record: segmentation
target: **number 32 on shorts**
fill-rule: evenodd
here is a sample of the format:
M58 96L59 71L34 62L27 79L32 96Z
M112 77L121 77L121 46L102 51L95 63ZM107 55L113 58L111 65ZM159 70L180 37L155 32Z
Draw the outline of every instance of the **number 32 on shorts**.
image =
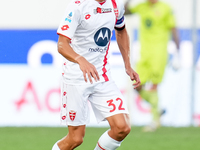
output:
M126 109L122 107L123 103L122 99L121 98L117 98L115 101L112 99L107 101L108 105L108 106L112 107L112 110L109 111L111 112L115 111L117 107L115 103L116 101L120 101L119 105L118 106L118 110L124 110Z

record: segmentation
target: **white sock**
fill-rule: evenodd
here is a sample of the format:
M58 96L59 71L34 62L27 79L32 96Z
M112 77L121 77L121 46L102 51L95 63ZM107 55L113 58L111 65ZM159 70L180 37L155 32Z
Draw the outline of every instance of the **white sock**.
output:
M117 141L113 139L108 135L108 131L106 131L99 139L99 140L94 150L115 150L121 145L121 141Z
M52 150L60 150L60 149L57 144L59 141L58 141L53 145Z

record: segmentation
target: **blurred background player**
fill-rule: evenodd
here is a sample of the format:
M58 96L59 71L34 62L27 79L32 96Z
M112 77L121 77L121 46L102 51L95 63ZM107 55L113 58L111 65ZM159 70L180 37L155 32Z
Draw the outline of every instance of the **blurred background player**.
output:
M152 123L144 128L143 130L147 132L154 131L159 127L160 123L160 117L161 113L158 108L158 93L157 89L158 85L162 81L164 73L168 58L167 46L169 41L170 33L172 33L173 40L175 41L177 52L179 48L179 40L178 33L176 28L175 19L172 12L172 9L166 4L157 0L147 0L147 1L139 4L135 6L131 6L130 1L126 2L125 6L126 12L125 14L133 14L137 13L140 17L140 21L139 38L141 46L140 53L140 59L136 66L137 73L139 74L141 81L141 86L137 90L140 96L151 104L151 110L153 119ZM146 83L151 83L151 87L147 89L145 87ZM173 62L177 63L177 59L175 56Z

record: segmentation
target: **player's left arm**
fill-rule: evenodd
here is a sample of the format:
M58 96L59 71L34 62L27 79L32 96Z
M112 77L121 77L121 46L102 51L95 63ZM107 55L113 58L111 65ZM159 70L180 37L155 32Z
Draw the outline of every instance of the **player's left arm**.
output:
M170 29L172 34L172 38L175 43L176 47L176 51L173 53L173 57L171 61L172 65L172 67L176 70L178 70L180 67L181 66L180 61L179 51L180 47L180 43L178 31L176 25L175 17L171 8L169 6L168 9L169 7L168 11L167 20L167 24L169 28Z
M139 75L132 69L130 61L130 45L129 36L125 27L125 25L121 28L115 28L115 32L116 38L120 51L122 55L125 66L126 72L130 77L131 80L136 82L133 85L135 89L138 87L139 87L140 83Z
M117 4L119 12L118 14L117 21L115 25L115 32L116 38L118 45L119 48L122 55L125 66L126 72L130 77L131 80L136 82L133 85L135 89L139 87L140 86L140 82L139 75L132 69L130 61L130 45L129 36L126 29L125 24L125 20L124 13L125 11L123 1L119 0L116 2L118 2Z
M180 46L178 45L180 45L180 41L178 31L176 27L174 27L171 29L172 35L172 37L176 45L177 50L179 50Z
M176 25L176 21L173 11L169 6L167 10L166 25L167 25L170 30L171 28L172 37L176 45L177 50L179 50L179 45L180 43L178 31Z

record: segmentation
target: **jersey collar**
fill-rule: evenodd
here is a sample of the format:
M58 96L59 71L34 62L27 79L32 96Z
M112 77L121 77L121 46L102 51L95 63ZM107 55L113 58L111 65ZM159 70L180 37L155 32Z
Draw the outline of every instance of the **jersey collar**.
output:
M107 1L105 0L102 2L100 2L96 1L101 5L102 5Z

